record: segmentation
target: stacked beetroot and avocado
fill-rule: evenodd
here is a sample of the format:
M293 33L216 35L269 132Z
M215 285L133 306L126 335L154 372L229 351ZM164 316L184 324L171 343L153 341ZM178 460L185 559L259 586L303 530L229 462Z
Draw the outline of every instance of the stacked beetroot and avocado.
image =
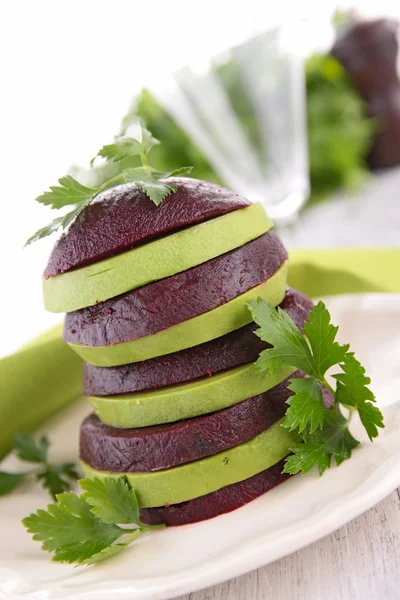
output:
M247 503L299 472L305 474L316 466L321 476L331 465L349 459L359 443L348 427L355 413L372 441L384 424L364 369L348 346L335 340L338 329L332 324L329 312L322 300L314 307L307 297L287 287L287 254L262 207L211 183L181 178L191 169L186 167L165 173L148 164L147 154L158 141L142 126L137 137L117 136L112 144L103 146L97 155L106 161L88 173L89 187L68 174L35 200L56 210L70 209L34 234L28 244L62 229L66 230L54 249L44 275L45 304L51 312L66 312L64 339L85 361L83 389L95 411L81 425L80 455L86 478L80 481L81 495L67 492L56 495L56 502L22 520L25 527L57 561L90 565L114 556L152 528L198 522L233 510Z
M64 339L85 361L82 389L95 410L81 425L80 454L86 476L126 476L137 493L143 522L176 525L203 520L240 507L288 478L282 474L282 461L293 443L293 435L278 424L287 409L288 390L287 378L302 375L288 366L271 375L257 371L253 364L266 345L253 333L256 327L246 304L252 299L263 298L286 311L301 330L313 304L299 292L286 288L287 254L263 208L217 185L179 177L172 181L176 189L158 207L133 183L110 189L79 215L54 247L44 274L44 301L49 311L66 312Z

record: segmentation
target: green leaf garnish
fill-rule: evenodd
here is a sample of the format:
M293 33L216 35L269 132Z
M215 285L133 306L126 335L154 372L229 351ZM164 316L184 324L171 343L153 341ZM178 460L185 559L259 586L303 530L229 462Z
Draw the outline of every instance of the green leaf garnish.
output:
M47 464L45 469L37 474L37 480L41 482L44 488L48 489L53 497L54 497L63 492L70 490L71 486L70 481L75 481L79 478L79 474L77 472L73 463L65 463L57 465L51 465Z
M27 473L14 473L0 472L0 496L9 494L23 481Z
M376 402L375 396L367 386L371 382L370 378L365 375L365 369L354 356L354 353L347 353L341 365L343 372L334 376L337 381L336 396L339 403L357 410L361 421L371 441L379 435L377 427L383 427L383 418L379 409L371 403Z
M290 380L289 389L294 393L287 401L288 407L282 425L291 431L296 431L302 441L292 447L293 454L286 459L284 473L296 474L300 471L304 474L317 464L320 475L330 466L333 458L337 465L351 457L351 452L359 443L350 433L349 426L353 413L357 411L371 441L378 436L378 428L384 428L383 416L380 410L374 405L375 397L367 386L371 381L365 374L365 370L349 350L349 345L341 345L335 340L338 329L330 323L331 317L324 303L320 301L310 313L302 334L287 313L274 307L264 299L249 302L249 308L255 321L260 327L254 332L264 341L273 346L261 352L256 364L258 370L273 373L284 367L292 367L304 371L308 378ZM340 367L342 372L333 376L337 383L335 391L326 380L326 371L333 366ZM334 405L326 411L323 404L322 386L326 388L334 395ZM347 419L341 414L340 406L350 409Z
M53 552L53 561L83 563L95 554L100 552L109 546L121 536L121 530L117 525L102 523L91 511L90 505L82 498L72 493L64 493L57 496L58 502L48 505L46 510L40 510L24 519L23 523L35 541L43 541L42 549L48 552Z
M12 473L0 472L0 495L5 495L12 492L26 477L34 475L37 480L41 482L44 488L48 490L54 499L58 493L70 490L72 482L76 481L79 477L74 464L70 463L52 464L48 462L48 450L50 443L47 436L43 435L37 440L30 434L20 434L15 435L13 449L17 457L21 460L38 465L38 466L21 473Z
M334 406L325 411L324 420L324 425L321 430L310 433L302 434L302 443L297 444L291 448L292 454L286 460L284 469L284 473L295 474L301 471L304 474L312 469L316 463L320 476L324 473L326 469L330 467L332 458L333 457L337 465L351 457L351 451L360 444L350 433L348 427L348 421L343 417L338 408Z
M132 533L125 535L117 542L104 548L99 552L93 555L86 559L84 564L87 565L95 564L103 561L117 554L125 549L129 545L133 542L145 532L144 530L139 528ZM151 529L147 528L146 530Z
M49 205L53 209L58 209L65 206L79 204L85 201L95 193L95 189L84 186L71 176L69 175L58 179L60 186L50 186L50 191L45 192L36 198L36 201L44 205Z
M62 493L57 496L58 502L48 505L46 510L39 510L23 520L23 524L32 535L34 540L43 542L42 549L53 554L52 559L54 561L89 565L102 561L120 552L146 531L160 528L146 526L140 520L138 503L135 492L130 486L126 478L122 476L116 480L112 478L83 480L80 483L84 493L79 496L72 493ZM135 524L133 529L122 528L118 524Z
M113 163L121 161L132 156L140 156L144 165L147 163L147 155L154 146L160 143L147 129L141 126L140 139L126 136L117 136L113 144L105 145L101 148L97 155L90 161L92 166L98 155Z
M130 523L139 521L139 507L134 490L129 485L126 479L122 477L116 480L111 478L105 479L93 478L80 481L80 485L84 492L84 497L88 503L92 506L92 512L104 522L109 523Z
M36 231L26 242L25 245L26 247L34 242L44 238L58 231L61 226L62 228L64 217L60 217L53 220L52 222Z
M47 436L42 436L36 441L32 435L28 434L20 434L15 434L14 443L14 450L18 458L25 461L39 463L43 463L47 462L47 457L48 449L50 444Z
M260 326L255 332L258 337L263 340L274 346L274 348L262 351L256 363L257 370L267 372L271 375L286 366L294 366L308 373L313 374L317 372L314 358L306 341L288 314L280 308L276 309L272 304L260 298L258 300L252 301L248 305L254 321Z
M335 340L338 329L330 323L330 314L323 302L319 302L309 314L309 320L304 323L304 333L311 347L313 355L315 360L317 372L322 378L328 369L332 366L342 362L349 348L349 344L345 345L340 345Z
M312 376L302 379L294 379L290 380L288 388L295 394L287 400L288 408L282 425L292 431L296 430L300 433L304 431L309 424L309 431L312 432L319 428L322 428L324 419L324 409L321 382L316 378Z
M176 186L167 180L171 177L190 173L192 167L186 167L168 172L159 171L147 163L147 155L154 146L160 143L145 127L141 126L138 138L123 136L118 136L112 144L103 146L91 162L91 167L98 156L104 158L108 163L121 165L118 172L112 176L103 178L96 187L88 187L82 184L70 175L63 177L58 180L59 185L50 187L50 190L37 197L36 201L53 209L60 209L67 206L73 206L72 210L62 217L58 217L48 225L38 230L27 240L26 246L57 231L61 228L65 230L93 200L107 189L124 183L133 182L158 206L169 194L176 191ZM125 161L137 156L142 164L137 167L127 166Z

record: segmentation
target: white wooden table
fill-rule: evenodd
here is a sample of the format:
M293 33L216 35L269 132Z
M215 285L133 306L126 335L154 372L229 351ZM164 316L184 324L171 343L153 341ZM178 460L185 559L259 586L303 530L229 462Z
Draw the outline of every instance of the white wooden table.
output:
M179 600L400 600L400 489L380 504L331 535L283 559L243 576L211 588L180 597ZM361 246L400 245L400 169L394 169L371 180L366 188L357 193L353 198L343 197L309 211L291 228L282 232L287 247Z
M366 513L327 537L283 559L238 578L205 590L180 597L179 600L398 600L400 596L400 489Z

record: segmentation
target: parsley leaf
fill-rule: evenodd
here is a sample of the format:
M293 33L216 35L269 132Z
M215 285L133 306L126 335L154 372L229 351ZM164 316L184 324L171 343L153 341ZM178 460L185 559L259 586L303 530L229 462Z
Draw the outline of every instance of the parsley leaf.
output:
M309 320L304 323L304 333L310 344L315 361L318 374L322 377L330 367L343 361L345 355L349 348L349 345L341 346L335 339L338 329L330 323L330 314L323 302L320 301L309 315Z
M103 561L117 554L122 551L144 533L143 529L138 529L132 533L126 535L120 540L112 545L107 547L85 560L85 564L88 565L95 564Z
M34 540L43 542L42 549L53 554L53 561L91 565L104 560L120 552L146 531L159 528L146 526L141 523L139 515L139 507L135 492L122 475L119 479L110 478L89 480L83 480L79 483L85 492L79 496L72 493L63 493L57 496L58 502L48 505L46 510L39 510L23 520L23 524L32 535ZM118 523L136 525L133 529L121 528Z
M110 164L117 165L117 172L111 175L104 172L101 179L96 187L89 187L82 184L70 175L58 179L59 186L50 186L50 190L35 198L39 203L49 206L53 209L60 209L67 206L73 206L72 210L63 216L55 219L48 225L38 230L27 240L26 246L57 231L61 228L65 230L95 198L109 188L128 182L135 182L157 206L171 193L176 191L176 184L166 181L171 177L190 173L192 167L186 167L168 172L159 171L148 164L147 156L151 149L160 142L145 128L141 125L138 137L118 136L112 144L104 145L91 161L91 167L98 156L103 158ZM138 156L142 164L138 167L132 167L130 159Z
M139 507L135 492L130 487L127 481L123 476L115 480L109 477L103 480L99 478L80 480L80 485L84 492L84 499L93 507L92 512L104 522L109 523L135 523L139 521Z
M10 493L28 476L34 475L36 480L40 481L45 489L48 489L53 498L58 494L62 492L67 491L71 488L71 483L79 478L78 474L73 463L50 464L48 461L48 450L50 443L47 436L43 435L37 440L30 434L24 434L20 433L15 436L13 449L17 457L21 460L39 465L37 467L25 472L19 473L12 473L0 472L0 495L4 495Z
M344 372L333 376L337 379L336 399L343 405L356 409L371 441L379 435L378 428L384 427L382 414L378 408L372 404L376 401L374 395L367 386L371 382L370 378L365 375L365 369L354 356L354 353L347 353L341 366Z
M254 332L259 338L275 347L262 351L256 363L257 370L267 372L272 375L285 366L296 367L311 375L317 374L315 362L308 345L306 341L288 314L278 307L276 310L272 304L260 298L247 303L253 318L253 319L260 327Z
M321 432L321 436L324 441L325 447L331 454L334 458L337 465L340 465L342 461L351 457L352 448L353 449L360 444L350 433L348 428L349 420L343 417L337 402L335 405L326 411L324 422L324 427Z
M31 434L20 434L15 435L14 442L14 449L18 458L25 461L39 463L45 463L47 460L47 456L48 448L50 444L47 436L42 435L37 442Z
M41 481L44 488L48 489L54 498L61 493L70 490L71 485L70 480L74 481L78 479L79 475L77 472L73 463L64 463L57 465L47 465L43 471L38 473L36 477L38 481Z
M311 470L317 464L319 473L321 476L330 465L331 461L331 454L324 448L324 443L319 434L315 433L306 437L303 442L295 445L291 448L292 454L286 459L283 471L285 473L294 475L301 471L304 474Z
M16 474L4 472L0 472L0 496L9 494L23 481L27 473L16 473Z
M91 512L90 505L82 498L72 493L63 493L58 496L58 502L47 506L47 511L39 510L22 521L28 532L33 534L33 540L43 542L42 549L48 552L53 552L53 561L72 562L82 563L109 546L120 537L123 532L117 525L103 523Z
M97 195L106 189L105 187L97 188L85 188L89 192L76 204L73 202L69 202L68 189L67 188L65 196L57 192L63 188L54 186L50 188L52 191L39 196L36 200L43 203L52 204L52 208L61 208L68 205L73 204L74 208L63 216L55 219L48 225L36 231L27 241L25 245L27 246L38 240L48 236L62 228L64 231L75 219L93 200ZM77 180L68 175L69 180L80 186ZM43 198L47 196L46 202L42 202L39 198ZM66 177L59 180L60 183ZM63 199L66 201L62 204ZM72 185L69 189L73 189ZM72 197L77 197L77 195Z
M258 370L273 373L283 367L290 366L302 370L308 377L290 380L289 389L294 394L287 399L288 406L282 425L291 431L296 431L302 441L292 447L293 454L286 459L284 472L293 474L300 471L306 473L316 464L321 475L331 465L332 457L338 466L345 460L351 457L351 452L359 443L350 433L349 426L353 412L357 410L361 421L371 441L378 435L378 428L384 427L382 414L378 407L374 406L375 397L368 387L370 380L365 374L365 370L349 350L349 344L341 345L335 340L338 329L330 321L330 314L323 302L319 302L310 313L302 334L287 313L274 307L265 300L259 299L248 304L255 322L260 326L255 332L263 341L274 346L261 352L256 364ZM339 366L342 372L333 376L337 382L335 391L325 379L327 370L335 365ZM329 390L334 396L334 405L328 409L324 409L322 387ZM341 413L340 405L351 410L347 420Z
M159 140L153 137L152 135L145 127L141 126L139 135L140 139L126 136L117 136L113 144L105 145L101 148L97 155L91 160L91 166L98 155L112 163L121 161L132 156L138 156L142 157L142 161L146 163L146 157L150 150L156 145L160 144Z
M285 418L282 424L291 431L296 430L300 433L305 430L308 424L310 433L323 426L324 418L324 409L321 384L319 380L314 377L302 378L290 380L288 388L295 393L286 401L289 406L286 412Z
M52 209L58 209L68 205L74 205L85 201L96 193L96 189L84 186L71 176L68 175L58 180L59 186L50 186L50 191L45 192L36 198L36 201L44 205L50 205Z
M315 463L318 467L319 474L322 475L331 465L332 456L337 465L351 457L351 452L359 443L350 433L348 429L348 422L341 414L336 406L325 411L325 424L323 429L311 433L307 433L302 436L303 442L295 445L291 449L293 454L287 458L285 464L283 473L295 474L301 471L304 474L312 469Z
M52 222L36 231L30 238L26 241L25 246L27 246L56 232L57 232L63 223L63 217L58 217L52 221Z

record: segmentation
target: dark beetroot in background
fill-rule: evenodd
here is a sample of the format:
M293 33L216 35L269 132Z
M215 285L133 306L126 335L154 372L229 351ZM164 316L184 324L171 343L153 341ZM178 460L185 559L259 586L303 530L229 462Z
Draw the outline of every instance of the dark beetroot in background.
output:
M250 205L249 201L234 193L217 185L194 179L175 178L170 180L177 185L177 191L169 196L157 207L146 195L133 184L128 184L112 189L102 195L103 200L94 202L81 213L54 246L44 273L46 278L60 274L72 269L81 267L121 253L141 243L191 225L202 222Z
M114 395L150 389L192 380L255 361L262 350L269 346L263 342L253 333L257 326L253 323L209 342L175 353L145 361L116 367L105 368L85 364L83 379L83 394L88 395ZM280 307L288 313L299 329L303 328L304 323L313 307L313 303L308 297L296 290L288 289Z
M366 101L368 115L376 120L376 130L372 147L369 152L368 161L372 169L386 168L400 164L400 80L398 71L399 31L399 22L393 19L377 19L373 20L357 20L343 30L336 41L331 51L334 57L339 60L347 71L354 85Z
M222 410L202 416L173 423L143 428L127 429L120 429L103 424L93 413L82 424L80 434L80 459L96 469L117 472L145 472L165 469L213 455L248 441L263 432L284 416L287 407L285 403L291 393L288 389L288 379L268 391ZM303 376L298 370L291 378Z
M106 346L124 342L155 334L160 331L209 311L228 302L237 296L262 283L271 277L287 257L286 250L274 231L269 232L239 248L193 268L90 307L66 314L64 329L64 340L86 346Z
M168 526L184 525L205 520L230 512L250 502L288 479L290 475L282 474L284 460L272 467L241 482L224 487L217 491L179 504L169 506L153 508L145 508L140 510L140 517L143 522L150 525L166 524Z

